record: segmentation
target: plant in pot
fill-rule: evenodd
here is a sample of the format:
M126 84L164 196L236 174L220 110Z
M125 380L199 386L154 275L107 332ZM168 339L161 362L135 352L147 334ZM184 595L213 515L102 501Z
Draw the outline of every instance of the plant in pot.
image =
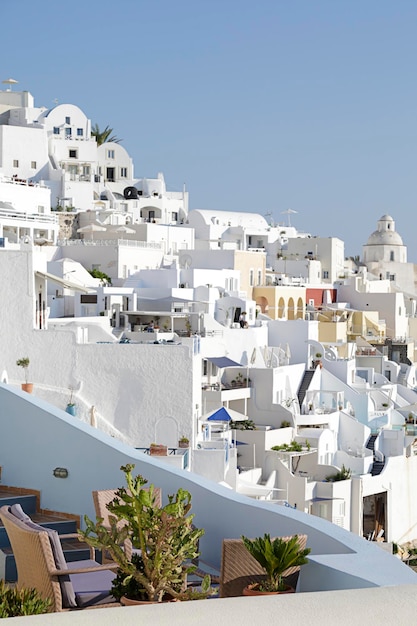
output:
M189 438L183 436L179 439L178 446L180 448L188 448L189 446Z
M74 389L72 388L70 388L70 399L66 407L66 412L74 416L76 415L76 405L74 401L73 403L73 397Z
M106 506L110 512L110 527L103 526L103 519L98 517L96 523L85 516L86 530L79 532L79 538L94 547L108 552L118 565L118 575L115 580L115 596L133 595L148 602L161 602L170 599L193 599L210 595L210 578L206 576L199 592L187 588L187 575L196 569L191 562L199 555L198 544L200 537L204 534L204 530L195 528L192 523L193 517L190 513L191 505L191 494L180 488L175 495L168 496L169 503L160 508L155 503L154 488L151 484L148 490L142 489L147 481L140 475L132 476L133 464L121 468L125 475L126 487L118 489L116 498ZM122 548L127 539L133 548L130 554Z
M288 538L276 538L272 539L268 533L263 536L252 540L242 535L243 543L248 551L258 562L264 570L266 577L264 581L250 585L244 589L243 595L256 595L293 592L295 590L284 582L284 574L289 568L298 567L308 562L307 556L311 550L310 548L301 548L298 534Z
M318 352L315 355L315 359L313 363L314 367L318 367L316 366L322 367L322 363L321 359L322 357L322 353Z
M29 357L22 357L16 361L16 365L23 368L25 373L25 383L21 383L21 389L29 393L32 393L33 389L33 383L29 383L29 374L28 370L30 362Z

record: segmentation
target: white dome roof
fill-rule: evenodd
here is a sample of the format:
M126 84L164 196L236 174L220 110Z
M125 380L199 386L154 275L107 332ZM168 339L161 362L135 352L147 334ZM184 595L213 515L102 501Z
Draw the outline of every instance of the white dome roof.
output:
M401 236L397 232L393 231L383 231L377 230L372 233L369 237L366 245L398 245L402 246L403 242Z
M401 237L395 230L395 223L391 215L385 214L378 221L378 229L372 233L369 237L366 245L380 245L399 246L403 246L403 242Z

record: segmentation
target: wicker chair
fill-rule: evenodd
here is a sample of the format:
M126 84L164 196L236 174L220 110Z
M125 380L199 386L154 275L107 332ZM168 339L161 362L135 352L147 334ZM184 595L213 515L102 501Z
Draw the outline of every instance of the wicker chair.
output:
M115 572L109 571L115 567L101 565L92 560L76 561L66 564L57 532L50 529L40 527L29 519L30 525L14 516L9 506L2 506L0 510L0 516L9 537L16 563L18 576L17 588L34 588L40 593L42 597L51 601L50 612L56 612L84 608L92 608L120 606L110 595L111 583Z
M219 593L220 597L235 597L243 595L243 589L249 584L259 582L266 578L265 572L261 566L245 547L242 539L224 539L222 545L222 552L220 582ZM288 568L284 573L287 584L295 587L298 579L300 567ZM300 548L305 549L307 541L307 535L298 535ZM283 537L283 539L289 539L292 537Z
M109 517L111 514L107 508L107 505L117 497L117 490L98 490L92 492L96 516L103 519L103 525L109 527L110 527ZM162 492L161 488L154 487L155 506L160 508L162 505ZM126 556L130 559L132 555L132 545L129 539L124 542L124 549ZM109 554L103 551L102 556L102 563L113 563L113 561ZM122 526L124 522L119 522L118 527Z

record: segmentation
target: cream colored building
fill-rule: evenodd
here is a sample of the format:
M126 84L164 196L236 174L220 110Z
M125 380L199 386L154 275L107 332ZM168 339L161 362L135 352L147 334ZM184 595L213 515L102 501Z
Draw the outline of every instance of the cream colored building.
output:
M306 307L306 288L301 286L258 286L253 289L252 296L261 312L267 315L272 319L292 320L297 319L304 319Z

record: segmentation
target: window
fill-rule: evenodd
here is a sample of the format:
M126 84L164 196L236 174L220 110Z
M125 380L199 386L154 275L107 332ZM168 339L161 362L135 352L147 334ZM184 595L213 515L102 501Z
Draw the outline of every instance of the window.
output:
M171 216L172 221L177 221L178 219L178 213L176 212L172 212L172 218Z
M65 136L67 137L71 137L72 133L72 132L71 128L65 128Z
M394 251L390 251L390 261L394 261Z
M107 158L110 159L114 159L115 157L115 151L113 150L107 150Z
M329 272L324 270L323 273L323 279L328 279L329 277Z
M60 133L60 128L58 127L53 127L53 134L55 135L59 135Z
M69 158L77 158L77 150L75 149L69 149Z
M251 269L249 275L249 282L250 286L254 286L254 271L255 270Z
M70 117L65 117L65 122L66 124L70 124L71 122Z
M390 274L389 279L391 281L395 282L395 276L394 274Z
M121 178L127 178L127 167L121 167L120 170L120 174Z
M13 160L13 167L17 167L15 168L19 167L19 160Z
M258 270L257 283L258 286L261 286L262 282L262 270Z
M81 304L97 304L97 296L96 294L94 295L81 295L81 296L80 300Z
M38 205L38 213L42 214L45 213L45 207L42 205Z
M32 169L36 169L37 165L36 161L31 161L31 167Z
M77 128L77 136L82 137L83 135L83 129L81 128Z
M88 177L90 176L90 166L88 165L83 165L82 168L82 175Z
M78 166L75 164L69 164L67 168L68 171L70 176L70 180L75 181L78 174Z

